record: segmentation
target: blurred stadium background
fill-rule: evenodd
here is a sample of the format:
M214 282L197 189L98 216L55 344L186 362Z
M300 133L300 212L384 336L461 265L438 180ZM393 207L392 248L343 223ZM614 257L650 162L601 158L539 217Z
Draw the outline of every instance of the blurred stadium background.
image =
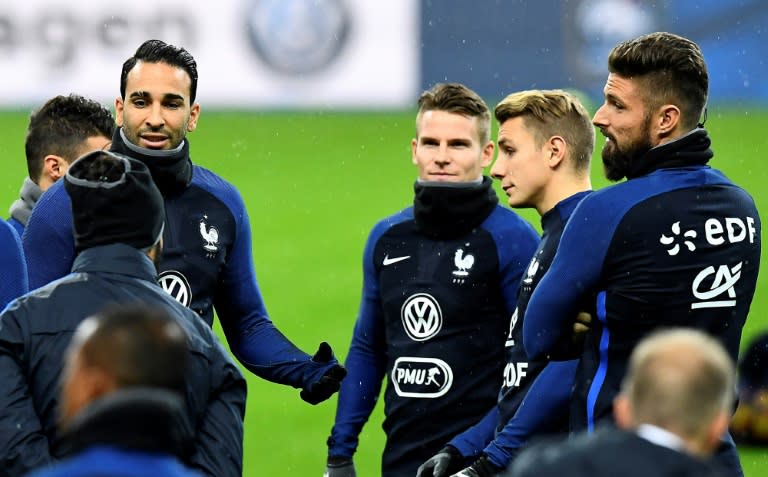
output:
M186 47L198 60L200 75L198 98L203 110L198 130L191 135L192 160L215 171L239 187L248 208L252 224L254 260L267 307L276 325L306 351L313 352L320 340L328 340L343 360L349 343L361 288L360 257L369 228L380 218L411 203L415 172L410 162L409 142L413 135L414 102L419 92L439 81L462 81L482 94L491 106L509 92L530 88L568 88L582 92L593 111L600 100L608 49L618 41L650 31L665 30L688 36L700 44L709 63L711 87L708 127L713 138L714 165L752 193L761 212L768 208L768 174L762 161L768 149L768 63L763 49L768 35L768 3L760 0L717 1L549 0L478 0L466 3L460 0L219 0L214 9L206 2L135 0L129 3L106 0L27 0L0 4L0 131L0 151L5 169L0 187L0 208L11 204L26 173L23 142L29 111L53 95L74 92L111 104L118 93L120 65L144 39L155 37ZM324 467L326 439L333 421L335 399L312 408L299 399L298 391L270 384L250 375L244 475L320 476ZM380 406L363 432L356 462L359 476L377 475L383 442ZM742 342L768 327L768 299L763 272ZM741 448L747 477L766 475L768 450ZM594 187L606 186L597 152L593 169ZM521 213L538 227L534 211Z

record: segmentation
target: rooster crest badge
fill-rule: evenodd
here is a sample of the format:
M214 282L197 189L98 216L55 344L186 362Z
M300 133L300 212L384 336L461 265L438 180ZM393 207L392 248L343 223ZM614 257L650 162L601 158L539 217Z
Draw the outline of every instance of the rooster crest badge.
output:
M205 216L201 221L200 219L200 234L205 242L203 246L207 253L210 258L218 252L218 245L219 237L218 230L214 226L208 227L204 220L208 218Z
M454 276L463 278L458 280L458 282L464 283L463 277L465 277L469 275L469 269L471 269L474 264L474 256L470 254L465 255L463 249L460 248L456 250L454 257L454 264L457 269L452 272ZM455 278L453 282L457 282Z

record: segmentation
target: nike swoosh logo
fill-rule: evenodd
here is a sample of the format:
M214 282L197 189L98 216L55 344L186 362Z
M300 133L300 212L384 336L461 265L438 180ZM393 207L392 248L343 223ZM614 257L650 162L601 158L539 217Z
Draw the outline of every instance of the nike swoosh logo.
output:
M389 258L386 254L382 262L383 266L386 266L411 258L411 256L404 256Z

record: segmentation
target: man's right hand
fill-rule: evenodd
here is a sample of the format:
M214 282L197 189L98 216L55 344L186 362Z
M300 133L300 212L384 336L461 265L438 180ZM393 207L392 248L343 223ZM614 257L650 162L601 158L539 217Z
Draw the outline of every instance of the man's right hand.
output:
M446 477L463 468L464 459L455 447L448 445L420 466L417 471L417 477Z
M356 473L354 464L351 458L341 457L329 457L327 463L326 469L322 477L356 477Z

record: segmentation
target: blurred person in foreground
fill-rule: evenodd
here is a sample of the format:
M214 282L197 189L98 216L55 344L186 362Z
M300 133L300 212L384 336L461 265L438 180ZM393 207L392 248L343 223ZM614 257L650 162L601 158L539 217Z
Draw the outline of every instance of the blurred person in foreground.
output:
M483 176L483 169L492 162L494 145L490 138L490 110L477 94L460 83L437 84L419 97L415 139L411 141L412 160L418 171L413 205L375 224L365 246L363 258L363 295L346 364L350 374L341 387L335 421L329 440L326 476L335 477L355 475L353 456L358 444L358 437L379 396L383 379L388 380L384 398L386 444L382 459L382 475L387 477L415 475L419 465L441 448L454 435L481 419L494 405L504 364L504 344L516 302L517 288L539 240L534 229L514 212L499 205L490 177Z
M66 96L60 95L52 98L31 114L25 140L25 151L28 173L23 182L20 192L20 198L11 204L9 222L16 230L21 237L34 207L42 194L54 183L64 176L70 164L77 158L88 152L109 148L115 128L115 122L111 112L97 102L75 94Z
M0 311L12 300L22 295L28 291L28 281L26 264L20 239L13 227L0 218Z
M522 327L528 302L534 289L554 258L563 229L574 209L591 192L590 165L595 135L589 114L576 97L562 90L529 90L510 94L495 107L495 115L499 125L498 156L491 170L492 176L498 180L508 197L508 204L514 208L533 207L540 214L543 233L540 244L528 266L518 292L516 308L511 318L505 346L507 359L497 405L482 421L451 439L443 449L420 467L418 477L445 477L463 468L463 462L468 458L476 458L475 462L461 474L484 477L493 475L506 468L530 438L551 433L567 433L570 392L577 364L576 360L550 362L546 359L529 360L522 345Z
M634 349L619 393L614 399L614 414L617 428L609 424L591 434L584 432L563 443L537 445L523 452L506 475L518 477L618 477L702 477L727 475L709 456L719 447L721 437L727 428L733 404L735 371L733 362L720 343L703 332L688 327L657 332L641 341Z
M170 316L160 308L136 306L114 306L87 318L77 327L67 350L60 394L60 444L63 461L31 473L35 477L117 476L190 477L201 475L183 466L182 461L189 436L184 423L186 411L184 401L185 380L191 353L187 346L189 340L178 319Z
M556 258L531 297L523 331L525 350L533 360L552 355L571 346L572 318L585 298L595 293L597 313L586 336L574 387L571 411L571 430L592 430L598 422L613 420L613 402L625 373L630 352L643 337L661 326L694 327L718 339L736 362L742 331L755 291L761 252L761 222L751 195L708 164L713 156L709 135L703 127L708 90L708 72L702 53L697 43L671 33L657 32L619 43L609 54L604 104L595 112L593 122L607 139L601 154L608 180L628 180L592 193L581 202L564 231ZM716 456L733 476L742 475L739 457L730 434L725 432Z
M124 62L120 80L120 95L115 101L117 128L113 137L111 150L140 161L148 168L163 197L167 220L163 236L164 248L158 264L158 280L164 289L182 304L192 309L211 327L215 309L232 352L244 367L264 379L301 389L300 397L313 405L325 400L335 392L346 373L334 357L329 345L323 341L314 357L300 350L278 330L268 316L256 278L252 256L251 227L245 206L236 188L211 171L192 163L187 133L196 130L200 114L200 106L196 101L198 74L196 61L187 50L157 40L148 40L139 46L134 55ZM37 288L70 272L75 255L69 201L64 188L55 184L42 198L32 214L23 241L27 257L31 288Z
M59 397L55 390L60 378L66 349L76 329L85 318L99 312L107 305L141 303L159 307L176 319L187 335L191 357L185 391L188 428L194 431L194 442L187 462L207 475L218 477L239 477L242 473L242 447L246 384L239 370L210 328L196 314L173 299L156 282L156 262L162 252L162 235L165 219L163 199L144 163L111 152L95 151L75 160L61 182L71 198L75 243L78 254L71 273L12 302L0 316L0 379L5 389L0 398L0 477L15 477L58 459L56 416Z

